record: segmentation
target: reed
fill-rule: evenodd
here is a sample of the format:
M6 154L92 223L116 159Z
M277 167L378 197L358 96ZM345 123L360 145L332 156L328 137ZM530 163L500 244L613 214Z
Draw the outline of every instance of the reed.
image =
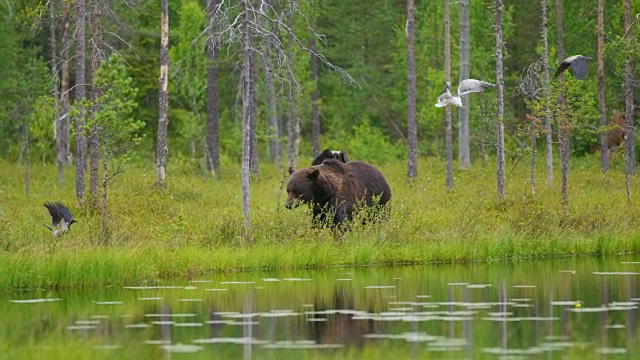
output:
M175 276L193 277L208 272L316 268L346 265L392 265L443 262L489 261L564 256L615 254L640 249L640 207L636 199L626 200L623 173L615 168L603 177L596 157L574 160L569 180L569 205L562 205L559 181L548 187L542 184L543 174L535 196L530 194L526 164L515 168L508 176L506 201L498 201L493 167L477 163L470 171L457 171L452 191L446 191L444 182L445 164L435 159L423 159L419 165L420 177L414 181L407 181L404 161L380 166L393 191L391 216L388 220L366 225L355 223L347 233L312 228L310 211L303 207L291 211L284 209L286 177L273 166L262 166L261 178L252 181L252 224L250 241L243 237L239 169L232 167L225 169L223 180L214 182L185 165L169 168L168 186L162 192L155 187L155 169L135 165L112 181L109 213L111 237L108 246L101 245L101 214L82 211L76 202L72 172L66 174L67 183L59 187L54 166L33 166L30 196L24 194L23 169L1 162L0 186L0 288L9 289L46 287L61 288L104 286L110 284L135 284ZM53 240L42 224L50 221L43 201L65 201L79 221L66 236ZM631 190L638 188L638 178L631 178Z

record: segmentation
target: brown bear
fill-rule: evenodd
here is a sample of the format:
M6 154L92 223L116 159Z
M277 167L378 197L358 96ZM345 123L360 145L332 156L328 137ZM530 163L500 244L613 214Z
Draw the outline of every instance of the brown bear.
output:
M385 208L391 197L391 190L383 175L373 166L361 161L354 161L346 163L333 159L328 159L321 164L291 172L291 176L287 186L288 197L285 206L290 209L301 203L312 204L315 223L321 225L327 222L327 215L333 216L333 225L337 226L346 220L351 220L355 211L362 207L372 207L376 198L376 204Z
M345 151L333 151L328 148L322 152L312 161L311 166L319 165L323 163L324 160L332 159L336 159L344 163L350 162L349 161L348 157Z

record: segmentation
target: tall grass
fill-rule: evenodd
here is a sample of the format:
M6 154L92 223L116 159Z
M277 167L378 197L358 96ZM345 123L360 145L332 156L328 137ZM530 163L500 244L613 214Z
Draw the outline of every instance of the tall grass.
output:
M494 168L477 163L471 171L456 171L453 190L446 191L444 182L445 164L435 159L423 159L419 165L419 179L407 181L404 161L379 167L392 187L392 210L390 220L364 225L355 222L346 234L312 227L310 210L302 207L292 211L284 209L286 177L273 166L262 166L260 179L252 180L251 242L243 238L239 168L225 169L223 180L215 182L186 166L168 168L168 187L162 192L155 187L155 169L134 165L115 179L110 186L109 214L111 238L108 246L100 245L101 223L99 214L84 213L75 200L73 175L69 169L64 186L58 186L55 166L35 166L32 170L31 195L24 195L24 169L0 162L0 287L6 289L48 287L83 287L150 282L163 277L192 276L211 271L236 271L258 269L320 268L340 265L405 264L436 262L486 261L557 256L600 255L634 251L640 247L640 207L637 199L627 202L622 171L613 169L605 177L600 173L598 159L589 158L574 161L569 180L569 206L562 205L559 180L550 187L544 185L542 171L536 196L530 194L526 164L514 169L508 176L506 201L498 201ZM50 221L44 201L65 201L79 221L66 236L54 240L42 224ZM638 188L638 178L632 178L631 190Z

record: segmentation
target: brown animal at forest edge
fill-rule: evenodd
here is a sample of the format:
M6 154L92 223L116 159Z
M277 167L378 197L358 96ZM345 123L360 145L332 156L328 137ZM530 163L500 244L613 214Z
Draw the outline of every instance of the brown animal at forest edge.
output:
M607 149L610 155L617 150L625 139L625 113L616 113L611 117L609 121L609 126L615 126L606 133Z

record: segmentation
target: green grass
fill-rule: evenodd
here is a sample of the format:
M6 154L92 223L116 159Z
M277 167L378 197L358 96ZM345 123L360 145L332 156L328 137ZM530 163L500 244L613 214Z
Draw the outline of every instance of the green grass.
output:
M281 188L282 174L273 166L262 166L260 179L252 181L251 205L251 242L244 239L239 168L224 169L224 178L216 183L187 166L169 167L168 185L163 192L155 187L155 169L134 165L111 182L109 215L111 236L109 245L101 245L101 214L83 214L75 198L74 175L69 168L64 186L58 186L56 170L53 166L35 166L32 170L31 194L25 196L24 169L7 163L0 163L0 288L83 287L150 282L160 278L181 276L192 277L206 272L269 269L319 268L342 265L391 265L442 262L488 261L584 255L601 255L635 251L640 248L640 207L637 199L627 202L621 164L614 159L612 170L605 176L600 173L598 158L574 160L569 178L569 206L561 203L559 173L550 188L544 182L544 169L539 169L538 194L531 196L527 164L522 164L507 175L507 200L498 200L493 163L477 164L469 171L455 171L454 189L445 191L444 163L435 159L423 159L419 165L419 177L414 181L407 180L404 161L379 167L390 183L393 192L391 217L388 221L365 225L353 224L352 230L341 235L328 229L312 229L310 211L304 207L291 211L281 207L287 195ZM54 240L42 224L51 221L42 202L58 200L68 204L79 221L68 235ZM632 194L638 187L638 178L631 178Z

